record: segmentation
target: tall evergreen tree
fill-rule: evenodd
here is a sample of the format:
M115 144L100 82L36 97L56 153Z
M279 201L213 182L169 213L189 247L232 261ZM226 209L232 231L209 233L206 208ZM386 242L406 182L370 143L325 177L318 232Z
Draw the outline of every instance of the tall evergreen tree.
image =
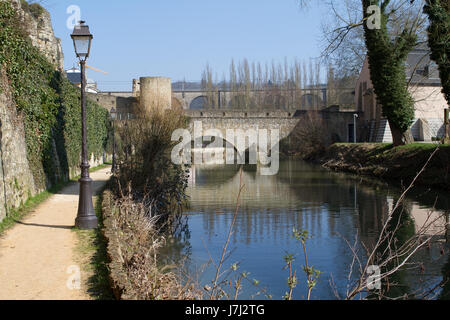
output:
M368 11L369 7L376 4L380 10L380 24L379 28L371 28L368 23L364 23L364 31L371 78L378 101L382 106L383 115L387 118L391 129L394 146L403 145L412 142L413 140L409 129L414 118L414 101L408 90L406 79L406 69L405 64L408 54L417 42L417 35L409 28L405 27L399 35L392 37L389 32L387 24L388 22L389 14L386 9L391 0L362 0L362 6L365 20L371 19L371 15Z
M426 0L426 4L424 7L424 13L428 15L429 19L428 38L428 43L431 50L431 59L435 61L438 66L443 89L442 91L449 105L450 105L450 0Z
M364 37L370 68L370 74L378 102L382 107L383 116L387 118L391 129L394 145L398 146L412 142L413 138L409 129L414 118L414 101L408 90L408 85L406 79L406 69L405 64L408 54L418 41L417 33L423 20L420 14L422 9L414 5L414 0L361 0L362 8L362 20L358 22L346 21L345 25L334 30L331 39L330 47L333 51L340 46L353 29L363 26ZM310 0L299 0L301 7L313 2ZM404 19L398 19L404 9L408 13ZM373 22L374 16L380 23L375 28ZM332 0L330 6L335 10ZM355 6L359 1L355 0Z

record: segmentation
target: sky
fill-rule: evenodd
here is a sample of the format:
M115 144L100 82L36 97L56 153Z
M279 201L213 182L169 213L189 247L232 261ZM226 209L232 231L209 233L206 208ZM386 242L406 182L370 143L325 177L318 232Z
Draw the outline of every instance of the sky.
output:
M283 62L286 57L288 61L305 60L320 56L321 22L322 13L320 8L312 7L305 11L299 9L297 0L189 0L130 0L126 1L88 0L45 0L41 3L50 12L55 33L62 41L66 69L71 68L77 63L67 22L73 16L73 12L68 13L67 9L73 4L80 8L82 20L86 21L94 37L88 65L106 71L108 75L92 71L88 71L88 77L96 81L101 91L130 90L132 79L144 76L160 76L169 77L175 80L199 81L207 62L221 79L224 73L228 76L231 59L240 60L246 58L251 62Z

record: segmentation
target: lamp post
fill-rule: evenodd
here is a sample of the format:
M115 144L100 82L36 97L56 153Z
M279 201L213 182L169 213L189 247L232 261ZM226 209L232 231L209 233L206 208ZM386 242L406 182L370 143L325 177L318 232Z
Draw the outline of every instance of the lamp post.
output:
M444 111L444 136L443 143L446 144L450 143L450 108L446 108Z
M354 143L357 143L357 118L359 118L359 115L358 114L354 114L353 116L354 120Z
M110 110L110 114L112 125L112 138L113 148L112 169L112 173L114 174L116 170L116 153L115 134L115 121L117 117L117 113L115 108L114 107Z
M86 87L86 80L85 73L86 61L89 56L91 44L93 37L84 21L80 21L79 25L75 26L74 30L71 36L73 40L75 52L80 61L81 73L81 111L82 133L81 176L79 180L80 186L80 190L78 210L75 226L81 229L95 229L98 225L98 221L94 210L92 198L92 180L89 175L89 170L90 166L88 160L87 137L86 114L86 97L85 93Z

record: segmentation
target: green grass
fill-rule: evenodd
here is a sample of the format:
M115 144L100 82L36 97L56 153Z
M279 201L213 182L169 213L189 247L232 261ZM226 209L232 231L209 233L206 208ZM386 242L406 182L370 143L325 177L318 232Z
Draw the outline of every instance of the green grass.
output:
M431 154L438 146L442 152L450 152L450 144L423 143L419 142L415 142L410 144L396 147L394 147L392 143L336 143L335 146L340 147L354 148L358 148L361 152L365 152L367 159L378 158L382 158L389 162L392 159L400 156L404 157L408 156L412 156L418 154Z
M3 219L0 223L0 237L6 231L13 227L18 221L20 221L33 211L41 204L53 195L58 193L65 187L72 183L76 182L80 177L75 177L68 181L57 185L48 190L42 192L34 196L29 198L22 206L16 209L9 210L7 217ZM102 169L108 166L103 164L96 167L90 169L90 172L94 172Z
M63 188L67 184L61 184L49 190L47 190L35 196L28 199L20 208L11 210L8 212L8 216L0 222L0 236L7 230L14 226L16 222L21 220L31 212L39 205L45 201L51 196L55 194Z
M103 192L106 188L106 185L96 198L95 205L95 209L98 219L99 227L94 230L85 230L73 229L77 236L78 240L76 251L77 259L81 266L83 274L87 274L89 276L86 283L88 295L97 300L113 300L114 296L109 281L109 275L107 249L107 242L102 232L103 226L102 204L103 200Z
M448 144L425 143L424 143L414 143L406 145L397 147L398 149L403 150L420 150L418 149L426 150L430 150L434 149L439 146L441 149L445 149L450 148L450 145Z
M345 145L349 146L353 146L370 145L374 145L381 146L385 147L393 145L390 143L379 143L371 142L355 143L343 142L341 143L335 143L335 145L341 146L345 146Z
M440 149L444 151L450 151L450 144L446 144L426 143L415 142L410 144L396 147L394 147L392 143L336 143L335 146L357 147L361 147L368 146L375 147L367 151L369 155L377 157L382 155L383 156L394 156L397 152L408 153L416 153L424 151L427 152L431 152L439 146Z
M441 148L450 148L450 144L425 143L418 142L414 142L414 143L396 147L396 148L403 149L422 149L427 150L435 148L438 146ZM373 145L386 148L387 147L393 147L392 143L372 143L366 142L368 143L335 143L335 145L340 146L356 146Z

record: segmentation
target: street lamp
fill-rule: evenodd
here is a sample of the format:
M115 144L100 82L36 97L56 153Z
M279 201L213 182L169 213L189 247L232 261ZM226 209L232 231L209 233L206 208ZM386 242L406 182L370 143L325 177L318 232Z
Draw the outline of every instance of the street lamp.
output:
M86 97L85 93L86 89L86 82L85 71L86 61L89 56L92 41L93 37L84 21L80 21L79 25L75 26L74 30L71 36L73 40L75 52L80 61L81 73L81 110L82 132L82 152L81 156L82 160L81 166L81 178L79 179L80 187L80 192L78 210L75 226L81 229L94 229L98 227L98 221L94 210L92 198L92 180L89 175L89 170L90 166L88 160L87 137L86 114Z
M444 111L444 136L443 143L445 144L450 143L450 109L448 108L447 107Z
M112 173L115 173L116 169L116 153L115 134L115 121L117 117L117 113L115 108L113 107L110 111L110 115L112 123L112 132L113 150L112 169Z
M359 118L359 115L358 114L354 114L354 143L357 143L357 118Z

